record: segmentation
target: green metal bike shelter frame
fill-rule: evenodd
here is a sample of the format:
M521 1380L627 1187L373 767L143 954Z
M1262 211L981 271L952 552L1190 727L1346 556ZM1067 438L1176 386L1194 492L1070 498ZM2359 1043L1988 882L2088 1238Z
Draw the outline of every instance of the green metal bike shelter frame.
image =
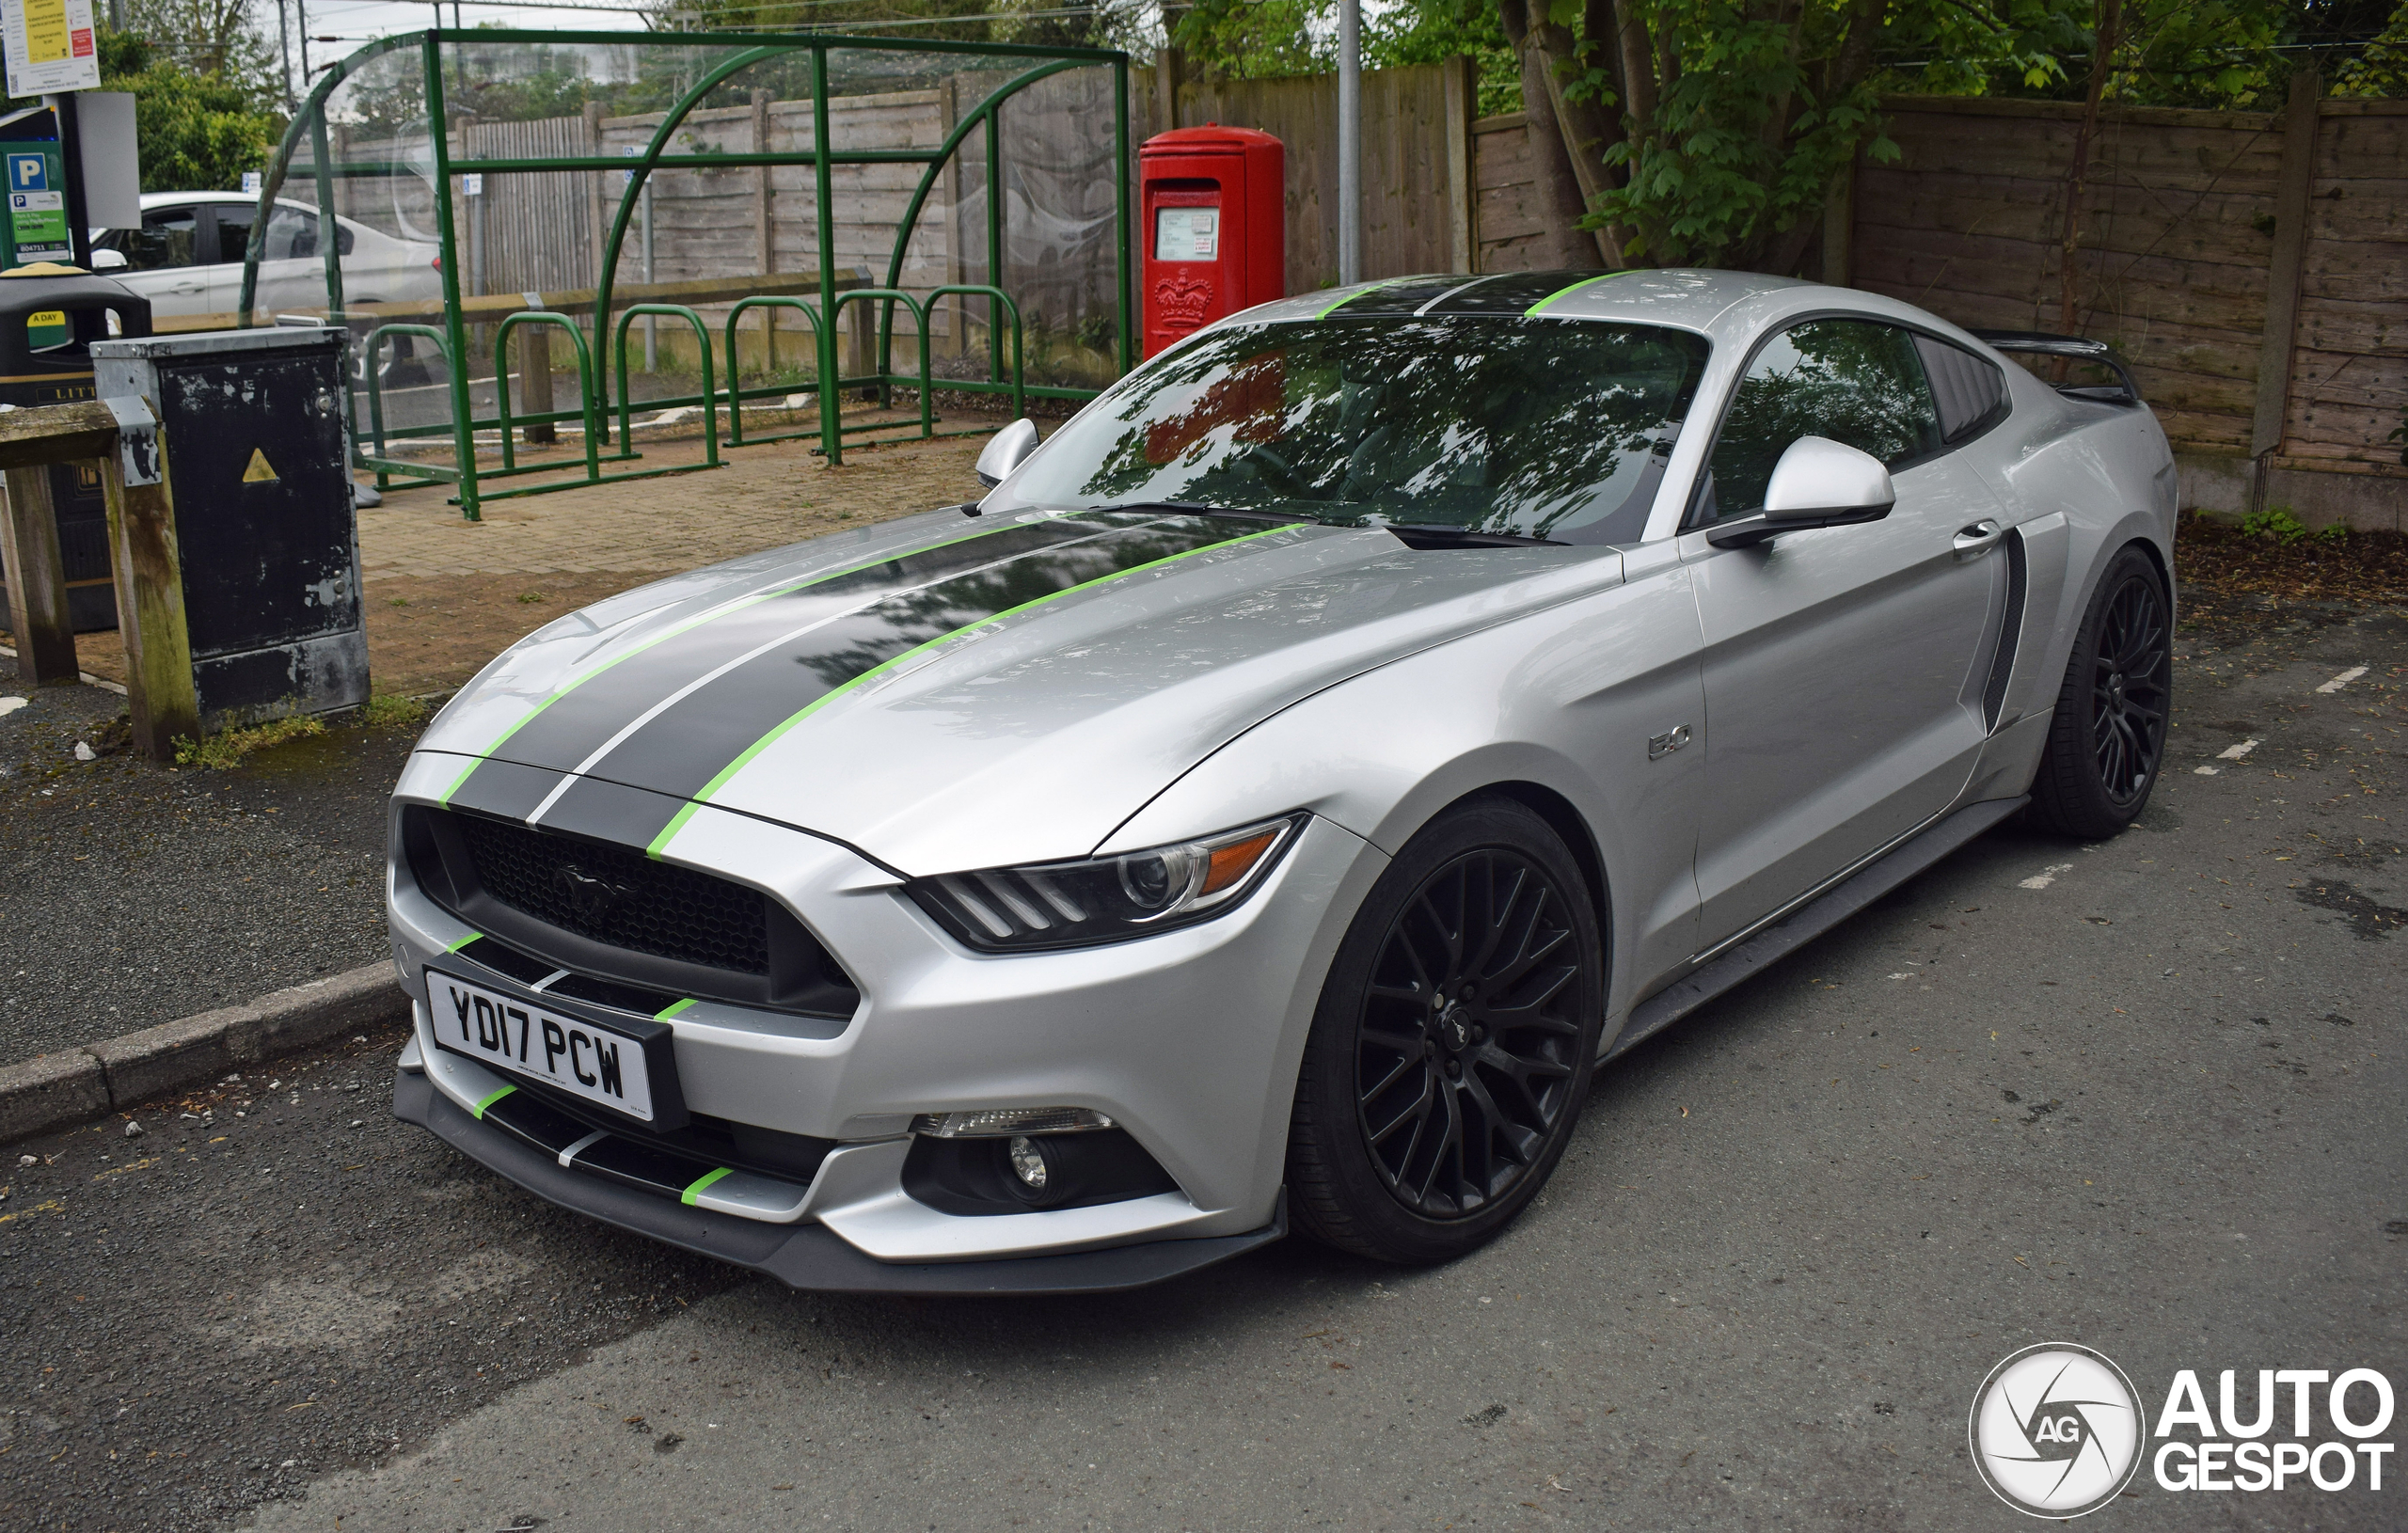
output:
M814 169L818 306L813 315L819 451L840 463L846 435L905 423L842 424L839 399L846 387L915 387L920 393L919 436L935 435L930 387L1010 395L1016 413L1027 396L1085 401L1097 390L1025 383L1020 308L1004 290L1003 104L1037 82L1073 68L1108 67L1114 71L1115 295L1118 317L1117 369L1133 367L1136 342L1132 273L1128 55L1120 51L821 34L612 33L433 29L373 41L330 67L295 113L264 178L247 245L236 323L251 326L270 212L304 134L309 138L320 213L333 214L335 180L420 172L415 165L335 163L330 152L325 104L343 83L378 56L414 46L420 54L444 305L443 327L386 324L371 334L368 376L374 452L357 455L384 485L395 475L454 482L464 516L476 521L482 500L719 466L711 336L700 317L678 306L639 305L626 308L613 331L610 303L619 256L654 170L809 166ZM473 418L452 182L456 173L628 172L601 255L589 347L567 316L547 317L578 333L578 408L510 417L504 343L509 330L541 311L509 316L496 333L499 416L488 421ZM449 142L442 49L459 45L732 48L673 103L640 157L453 158ZM935 150L831 150L828 54L833 50L1022 59L1029 65L968 110ZM609 432L611 344L616 341L620 427L615 462L638 456L627 439L626 321L641 313L672 315L693 323L702 355L703 394L649 404L703 404L709 435L705 464L610 474L600 472L597 435ZM800 52L810 55L814 145L809 150L670 153L667 148L690 113L729 78L753 66ZM988 284L948 284L916 301L899 287L909 243L939 175L977 127L985 128ZM454 466L405 463L388 458L372 355L386 336L406 334L435 340L449 372ZM832 169L835 165L915 164L925 167L897 229L883 286L837 294ZM932 380L928 324L938 301L948 294L990 299L988 377ZM578 466L573 462L519 466L506 442L512 426L580 419L588 435L584 478L488 493L480 481ZM875 372L848 380L840 371L835 320L848 299L872 304L879 312ZM891 370L895 304L911 309L919 333L919 369L911 376ZM344 323L339 240L321 238L330 323ZM503 467L477 467L475 432L498 425L505 437ZM741 397L729 315L726 396L735 445ZM737 307L800 307L801 300L752 297ZM442 435L446 427L399 428L393 435ZM1003 320L1012 331L1011 365L1005 367ZM356 417L347 381L347 418ZM753 397L786 391L764 387Z

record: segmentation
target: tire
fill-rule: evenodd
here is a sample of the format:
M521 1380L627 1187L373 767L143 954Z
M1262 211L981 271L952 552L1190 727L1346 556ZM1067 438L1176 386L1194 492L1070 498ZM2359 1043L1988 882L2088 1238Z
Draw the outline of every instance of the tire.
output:
M2032 792L2032 817L2043 828L2083 840L2102 840L2119 832L2140 815L2162 766L2171 694L2171 608L2162 576L2147 555L2136 546L2126 548L2111 562L2086 611L2070 656Z
M1336 954L1307 1043L1291 1125L1288 1173L1291 1217L1308 1237L1348 1252L1400 1264L1440 1263L1478 1247L1534 1198L1563 1154L1591 1082L1602 1022L1606 968L1598 921L1576 861L1541 816L1502 797L1474 798L1447 811L1413 838L1374 885Z

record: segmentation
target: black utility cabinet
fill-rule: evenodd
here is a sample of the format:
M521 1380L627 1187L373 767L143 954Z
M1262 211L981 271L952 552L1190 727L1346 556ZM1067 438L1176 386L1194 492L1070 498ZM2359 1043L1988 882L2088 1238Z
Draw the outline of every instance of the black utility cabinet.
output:
M173 506L186 621L200 714L206 727L290 711L322 712L366 703L370 694L342 392L345 339L341 330L322 326L214 332L96 342L91 349L102 398L145 398L156 413Z
M90 401L96 397L90 344L108 336L107 316L114 312L123 337L147 337L151 329L151 304L117 282L69 266L44 262L0 272L0 403L28 407ZM103 498L97 468L91 463L59 463L47 468L71 624L78 633L114 628L118 624Z

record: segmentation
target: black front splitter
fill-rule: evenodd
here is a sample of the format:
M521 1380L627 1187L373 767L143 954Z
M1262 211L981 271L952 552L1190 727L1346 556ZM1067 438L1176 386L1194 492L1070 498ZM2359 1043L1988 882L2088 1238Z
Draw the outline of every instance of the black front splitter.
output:
M625 1230L774 1277L799 1290L968 1297L1110 1292L1145 1287L1208 1267L1281 1239L1288 1230L1284 1191L1270 1225L1234 1236L1161 1241L1075 1254L944 1263L888 1263L869 1257L820 1225L777 1225L699 1209L572 1171L515 1138L483 1124L442 1095L423 1074L404 1072L396 1076L395 1115L428 1130L470 1159L554 1204Z

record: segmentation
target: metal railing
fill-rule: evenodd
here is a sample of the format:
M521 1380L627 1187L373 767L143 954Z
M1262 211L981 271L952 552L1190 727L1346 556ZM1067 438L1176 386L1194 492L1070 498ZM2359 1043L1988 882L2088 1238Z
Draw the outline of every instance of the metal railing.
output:
M1123 373L1133 365L1136 342L1132 282L1128 55L1111 50L816 34L602 33L434 29L373 41L330 68L297 111L264 177L246 254L237 324L251 324L271 210L305 134L321 213L333 213L337 178L420 173L421 166L337 162L326 125L326 103L342 83L371 60L400 49L418 47L427 121L448 124L443 48L463 45L727 47L735 52L701 73L666 112L640 155L454 158L447 132L430 131L432 184L444 305L441 326L381 324L370 333L368 391L374 452L359 456L384 487L395 475L453 483L464 516L474 521L484 499L720 466L710 337L700 316L687 306L635 304L611 320L618 260L652 174L658 170L804 166L813 169L816 280L813 380L802 387L750 391L815 394L820 453L841 463L847 436L889 440L899 422L844 423L840 397L848 387L875 388L885 404L898 387L919 391L918 437L937 435L932 388L1010 396L1016 413L1029 397L1089 400L1097 390L1026 383L1021 309L1000 284L947 284L916 300L900 284L907 248L939 177L975 129L984 129L987 271L1004 274L1003 104L1038 81L1077 67L1109 67L1114 72L1114 286L1118 323L1116 363ZM602 247L590 344L578 326L579 408L510 416L500 335L497 335L498 414L474 416L452 182L461 174L626 172L626 182ZM962 114L942 143L929 150L836 150L831 146L828 55L835 50L1024 58L1031 64ZM628 317L642 313L688 319L696 328L704 383L700 395L645 402L647 409L702 405L705 419L705 463L610 475L599 464L637 457L628 439L633 416L625 350ZM813 149L669 153L673 135L709 94L745 69L800 53L810 55ZM924 169L895 234L883 286L838 293L832 168L838 165L916 164ZM387 432L373 356L381 339L402 333L434 340L447 365L450 425ZM987 297L990 308L986 378L931 377L930 314L943 297ZM489 492L483 481L578 467L575 460L521 465L510 438L514 426L580 421L588 447L578 478ZM845 304L859 298L878 309L871 371L846 377L839 361L835 323ZM452 466L393 458L388 436L452 436ZM897 373L893 361L896 304L912 310L919 356L915 372ZM329 316L344 311L338 240L321 239ZM740 386L730 314L726 359L731 446L740 437ZM479 466L477 435L486 430L502 435L501 467ZM619 418L616 451L603 457L599 437L608 433L613 360ZM762 294L741 300L737 309L804 306L800 299ZM1008 316L1013 344L1006 368L1000 317Z

